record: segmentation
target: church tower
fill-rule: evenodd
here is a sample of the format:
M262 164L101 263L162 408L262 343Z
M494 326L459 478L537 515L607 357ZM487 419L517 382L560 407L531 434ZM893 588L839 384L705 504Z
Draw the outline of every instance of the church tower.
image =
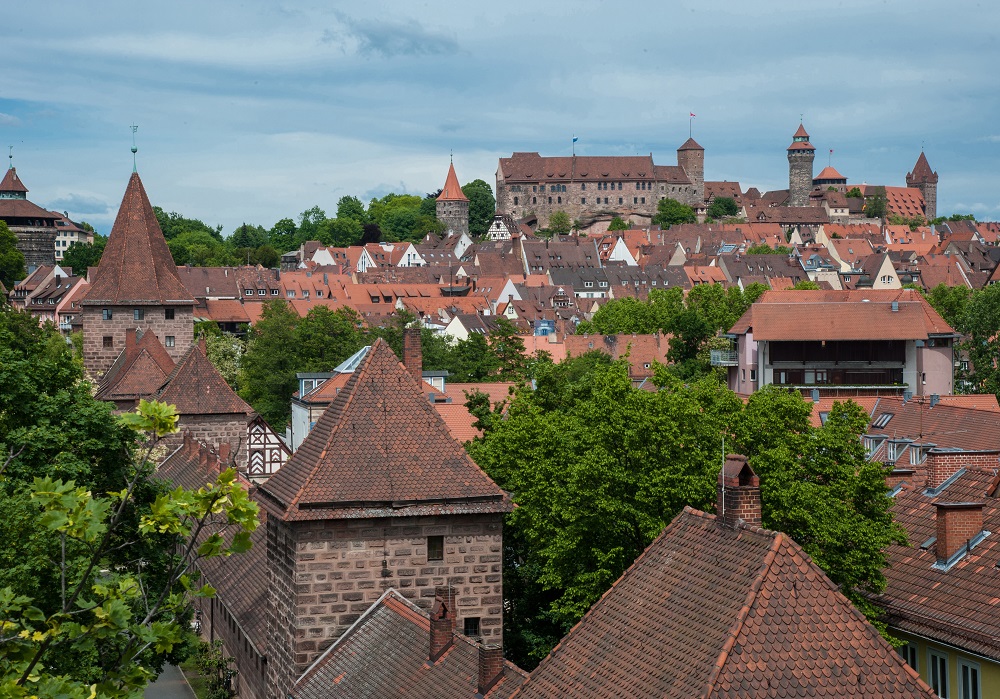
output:
M789 165L789 189L788 206L803 207L808 205L809 196L813 183L813 164L815 153L815 148L809 141L809 136L801 123L794 135L792 144L787 148L787 154Z
M906 175L906 187L915 188L921 192L924 202L925 217L929 222L936 218L936 194L938 179L938 174L932 171L922 150L912 171Z
M453 164L451 162L443 190L437 198L436 203L436 218L446 225L446 235L450 233L456 235L469 234L469 201L462 191L457 178Z
M704 150L693 138L689 138L677 151L677 162L693 185L694 190L691 202L685 202L698 207L704 206Z
M176 362L186 355L193 342L193 309L196 302L181 281L174 262L138 174L133 171L101 260L85 297L81 302L85 368L96 375L106 372L126 346L126 337L129 330L154 333L172 360Z

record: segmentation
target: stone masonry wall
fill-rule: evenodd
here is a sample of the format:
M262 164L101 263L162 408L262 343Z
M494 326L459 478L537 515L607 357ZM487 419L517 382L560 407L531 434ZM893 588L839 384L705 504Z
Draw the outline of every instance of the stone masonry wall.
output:
M224 654L235 659L235 668L240 672L236 680L239 698L244 699L267 699L267 664L264 655L259 653L253 641L226 607L225 600L218 596L213 598L199 598L196 602L196 607L201 613L201 637L207 640L222 640ZM260 609L261 614L267 613L267 609ZM207 578L201 582L212 583Z
M200 415L182 414L178 419L179 432L164 438L163 442L169 453L181 445L184 433L189 432L194 440L216 447L224 442L229 444L239 469L246 470L248 452L247 441L247 426L249 415L241 413Z
M788 152L789 172L789 193L788 206L803 207L809 205L809 194L813 186L813 171L814 151L800 150Z
M267 680L269 697L287 697L300 671L305 669L305 665L300 666L297 673L293 660L294 643L297 635L295 613L296 591L295 574L296 564L295 560L296 548L292 528L286 523L277 520L273 517L267 517L267 550L269 593L269 611L267 646Z
M438 201L436 204L436 218L456 235L469 234L469 201Z
M435 586L451 585L455 589L458 632L463 631L465 618L479 617L482 642L499 645L502 641L502 519L500 515L456 515L352 520L335 520L295 524L294 611L293 661L296 673L300 673L353 623L390 586L415 603L429 611L434 599ZM427 541L430 536L444 536L444 560L428 561ZM288 574L285 558L274 555L284 574ZM288 587L286 580L274 584L277 595L279 587ZM384 559L389 576L382 577ZM284 654L272 662L284 662Z
M165 347L166 351L175 361L179 360L190 347L193 341L193 308L188 306L93 306L83 306L81 317L82 321L85 367L92 374L101 375L109 368L125 346L125 332L131 328L138 328L145 332L151 330ZM144 310L144 320L134 320L134 311L137 307ZM174 320L165 320L165 308L174 308ZM111 320L103 320L102 312L105 308L112 310ZM165 341L166 336L174 337L174 347L166 347ZM111 348L104 347L104 337L111 337Z
M51 265L55 263L55 243L58 231L55 227L31 227L15 225L9 225L10 230L17 236L17 248L24 254L26 267L30 270L43 265Z

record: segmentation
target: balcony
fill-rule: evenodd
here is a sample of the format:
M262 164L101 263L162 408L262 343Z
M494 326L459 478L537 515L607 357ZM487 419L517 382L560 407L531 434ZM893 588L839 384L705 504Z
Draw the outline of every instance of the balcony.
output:
M718 350L714 349L710 351L710 362L712 366L721 366L725 367L738 366L738 352L735 350Z

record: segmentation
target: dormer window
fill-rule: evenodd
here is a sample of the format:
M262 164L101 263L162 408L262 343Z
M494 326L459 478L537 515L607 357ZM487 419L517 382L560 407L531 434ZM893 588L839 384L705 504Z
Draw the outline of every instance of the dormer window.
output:
M258 289L258 295L265 295L266 291L265 289Z

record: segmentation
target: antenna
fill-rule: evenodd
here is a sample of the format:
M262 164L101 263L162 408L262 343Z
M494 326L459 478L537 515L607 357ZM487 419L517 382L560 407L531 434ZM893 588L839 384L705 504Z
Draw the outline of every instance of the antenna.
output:
M722 508L722 512L719 513L719 518L724 517L725 511L725 502L726 490L725 473L724 471L726 459L725 440L725 436L723 433L722 438L722 487L721 500Z
M133 173L137 172L136 163L136 158L137 148L135 138L135 134L139 126L133 123L130 127L132 132L132 144L131 151L133 155Z
M13 145L9 145L9 166L12 170L13 168L12 160L13 158L12 152L13 150Z

